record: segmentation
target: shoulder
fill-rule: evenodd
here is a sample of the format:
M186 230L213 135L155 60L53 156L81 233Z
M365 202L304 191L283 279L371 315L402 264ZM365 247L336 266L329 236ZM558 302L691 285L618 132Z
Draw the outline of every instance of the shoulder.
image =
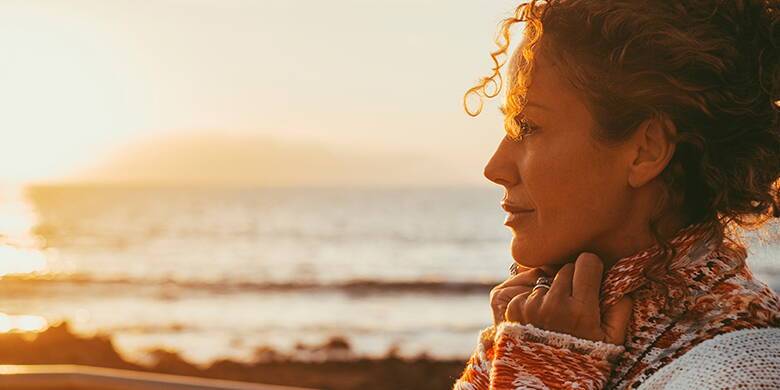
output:
M775 291L762 281L755 278L747 264L743 263L735 269L736 262L732 261L735 257L739 260L738 256L730 256L728 251L719 250L711 253L701 273L693 277L690 286L691 297L683 305L690 315L688 318L696 318L702 326L696 328L709 328L717 333L711 333L710 337L735 330L751 328L773 328L780 327L780 298Z
M668 365L663 367L644 382L639 390L668 390L697 388L701 390L732 388L748 386L752 388L780 388L780 328L759 328L739 330L718 335L711 339L702 342Z
M736 272L725 275L726 277L718 283L712 286L710 293L731 304L740 307L746 307L750 305L759 305L770 311L775 311L780 309L780 301L776 293L767 284L760 280L755 278L747 265L746 265Z

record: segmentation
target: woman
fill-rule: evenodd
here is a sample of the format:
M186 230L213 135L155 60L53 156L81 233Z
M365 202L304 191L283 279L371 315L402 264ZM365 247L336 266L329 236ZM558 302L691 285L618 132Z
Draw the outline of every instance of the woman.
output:
M780 388L780 299L767 285L754 279L745 263L746 251L734 228L758 228L780 215L780 0L551 0L521 4L501 26L493 72L465 95L480 95L480 112L482 97L495 97L502 88L501 61L510 44L510 26L524 21L524 39L509 61L507 102L502 106L507 134L485 168L485 177L506 189L502 207L509 213L505 223L512 231L513 276L490 292L495 325L481 332L478 346L454 389L687 389Z

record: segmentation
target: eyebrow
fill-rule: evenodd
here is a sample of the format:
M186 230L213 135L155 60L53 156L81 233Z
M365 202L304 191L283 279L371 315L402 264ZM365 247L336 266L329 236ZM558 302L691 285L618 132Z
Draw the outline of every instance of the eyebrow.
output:
M551 109L547 107L538 103L532 102L527 102L525 106L526 107L532 106L540 109L549 111ZM502 104L500 105L499 106L499 110L500 110L502 114L506 115L506 106Z
M531 101L527 102L525 106L527 107L531 106L536 107L543 110L550 110L549 108L543 105L533 102L529 102Z

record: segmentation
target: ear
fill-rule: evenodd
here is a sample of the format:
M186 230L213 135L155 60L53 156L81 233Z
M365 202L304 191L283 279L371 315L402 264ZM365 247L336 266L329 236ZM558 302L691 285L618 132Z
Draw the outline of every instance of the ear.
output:
M630 165L629 170L628 182L631 187L638 188L643 186L661 174L668 164L675 152L676 127L672 121L665 117L656 117L644 121L631 139L633 156L633 160Z

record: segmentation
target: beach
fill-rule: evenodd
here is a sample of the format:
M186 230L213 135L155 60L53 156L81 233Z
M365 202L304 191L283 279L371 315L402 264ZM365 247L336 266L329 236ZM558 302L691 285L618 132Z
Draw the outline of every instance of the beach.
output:
M31 337L27 334L0 334L0 364L74 364L181 375L333 390L380 389L449 389L464 367L465 362L460 360L435 360L422 355L410 360L394 356L392 350L383 358L368 359L364 358L344 359L345 344L337 338L324 345L306 347L314 351L340 358L315 362L302 362L269 349L260 349L257 356L263 360L254 362L239 362L227 359L214 361L207 365L199 366L185 360L175 352L162 349L149 352L149 364L139 364L126 361L118 353L107 335L80 337L71 332L67 323L61 323Z
M89 186L52 186L29 188L0 202L1 220L15 223L4 227L3 266L7 267L0 281L0 318L3 364L71 363L330 389L376 388L447 389L454 382L475 347L479 332L493 322L488 303L489 290L508 276L510 234L502 224L505 213L498 206L502 193L494 189L462 188L351 189L339 188L213 189ZM751 244L748 262L756 277L778 290L780 279L779 246Z

